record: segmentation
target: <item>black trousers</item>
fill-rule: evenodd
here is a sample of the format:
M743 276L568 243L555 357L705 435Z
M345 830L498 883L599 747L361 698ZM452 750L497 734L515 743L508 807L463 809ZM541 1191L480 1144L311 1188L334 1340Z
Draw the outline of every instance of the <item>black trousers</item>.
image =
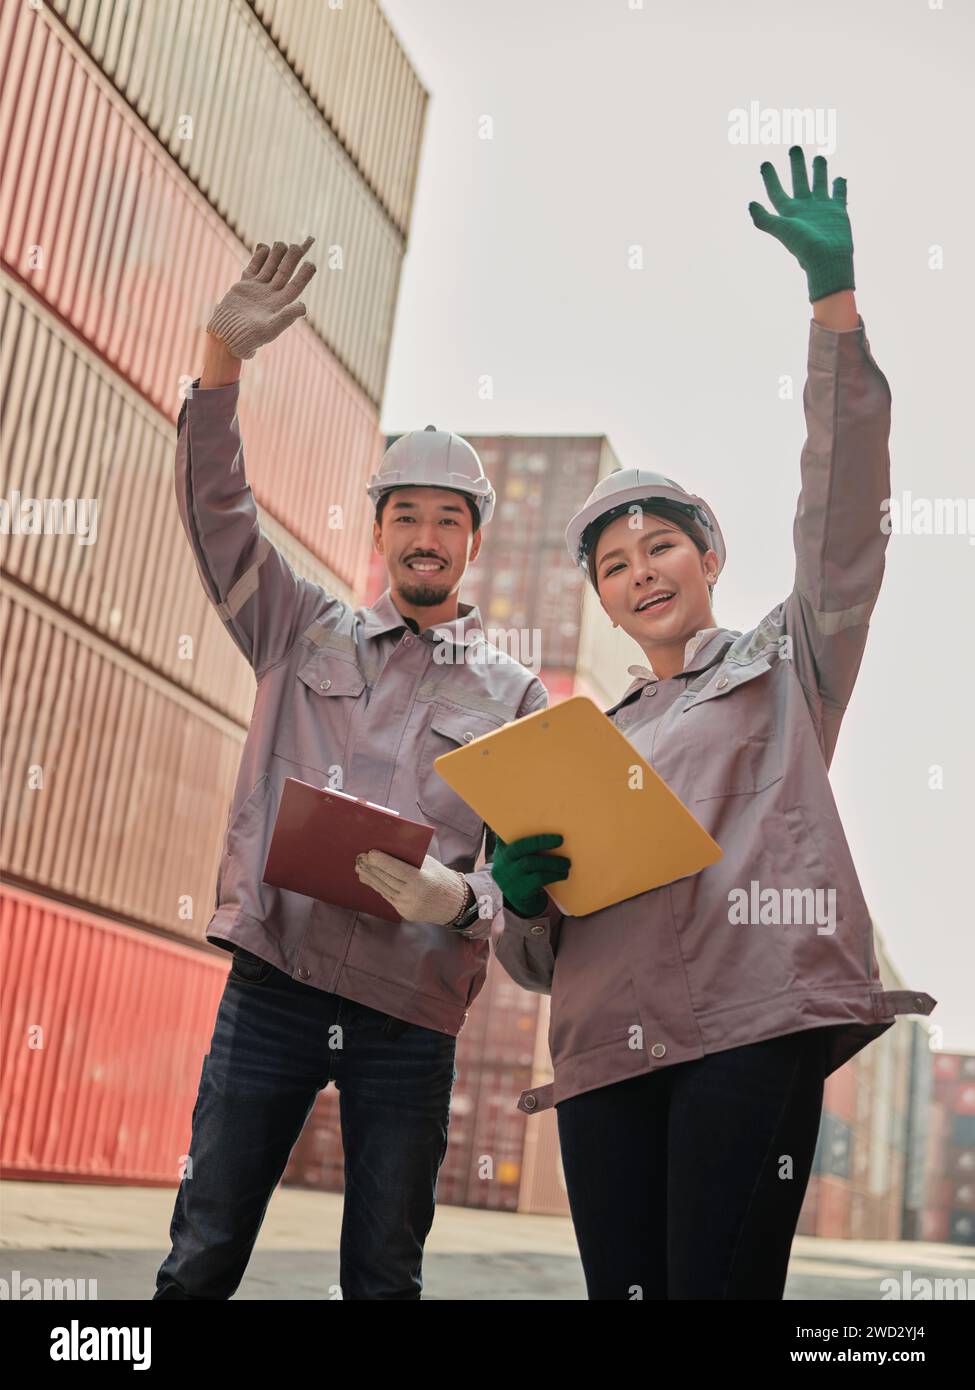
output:
M782 1299L793 1237L808 1183L821 1120L825 1066L825 1029L817 1028L726 1050L583 1093L557 1104L557 1121L568 1196L590 1299Z

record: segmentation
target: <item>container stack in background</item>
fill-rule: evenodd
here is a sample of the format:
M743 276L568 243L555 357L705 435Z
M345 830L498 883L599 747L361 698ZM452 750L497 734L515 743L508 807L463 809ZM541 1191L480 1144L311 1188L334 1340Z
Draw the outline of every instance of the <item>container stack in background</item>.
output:
M375 0L346 0L340 9L227 0L192 5L54 0L48 6L5 5L0 31L2 69L0 223L4 497L97 501L91 544L74 534L2 535L2 770L4 813L0 842L5 1121L0 1158L5 1175L174 1184L230 955L203 942L214 904L218 860L255 688L254 676L209 604L178 517L174 492L175 425L183 393L202 368L205 326L214 304L239 276L257 242L316 236L306 318L244 365L239 410L246 470L267 533L299 573L357 604L366 584L370 511L364 487L385 446L378 422L428 96Z
M98 500L93 543L69 534L0 536L5 582L2 597L0 925L4 1113L0 1160L5 1176L175 1185L189 1139L191 1111L230 957L204 942L232 793L255 690L253 675L209 604L178 518L173 488L176 420L184 391L202 368L205 322L260 240L316 238L306 318L244 366L239 408L247 475L267 533L297 571L353 604L374 601L387 579L373 548L366 484L388 442L378 428L401 265L405 253L428 96L375 0L344 0L342 7L236 0L175 7L149 0L6 5L0 27L5 99L0 107L0 288L3 496ZM926 1030L903 1020L829 1080L823 1130L800 1230L827 1235L903 1235L971 1240L973 1145L970 1072L931 1080ZM554 702L579 692L606 706L618 698L640 653L608 621L563 547L566 521L617 461L603 436L469 436L497 490L498 507L461 594L490 628L540 632L539 673ZM554 1109L529 1118L515 1108L521 1090L551 1080L548 997L521 991L494 962L459 1039L449 1145L438 1188L441 1202L567 1215ZM293 1153L284 1181L337 1192L344 1185L338 1094L325 1089Z
M944 1054L935 1055L929 1140L927 1157L929 1185L920 1234L922 1239L975 1245L975 1054Z
M465 575L461 600L478 608L486 631L538 633L538 647L530 637L520 659L528 666L537 652L536 670L554 702L578 692L583 574L569 559L563 535L570 517L585 501L597 481L620 466L606 436L486 435L466 433L461 422L437 424L461 434L476 450L496 493L495 513L485 530L480 553ZM386 586L387 575L380 556L373 555L369 574L367 602L374 602ZM386 447L401 436L387 435ZM505 648L517 656L518 648Z
M933 1074L940 1056L930 1049L931 1029L926 1023L904 1018L826 1078L823 1115L811 1175L797 1233L831 1238L884 1239L937 1238L922 1236L923 1217L931 1190L931 1172L927 1146L934 1114L930 1102ZM904 988L883 948L874 931L880 976L886 989Z

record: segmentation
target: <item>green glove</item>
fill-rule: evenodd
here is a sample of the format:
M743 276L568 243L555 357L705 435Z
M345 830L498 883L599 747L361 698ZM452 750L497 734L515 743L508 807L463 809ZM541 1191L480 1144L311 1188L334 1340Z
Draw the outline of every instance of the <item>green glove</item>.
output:
M524 917L538 916L547 907L547 897L543 889L544 884L566 878L572 863L568 858L540 852L562 844L563 836L555 834L540 834L521 838L508 844L495 835L495 848L491 868L493 878L501 890L505 907Z
M828 191L826 158L818 154L813 161L813 188L809 189L804 155L800 145L789 149L792 173L793 197L786 196L771 162L763 162L760 169L768 196L779 216L773 216L762 204L753 201L748 206L754 225L779 240L795 255L807 276L810 303L843 289L854 289L852 232L846 209L846 180L841 177L834 179L832 198Z

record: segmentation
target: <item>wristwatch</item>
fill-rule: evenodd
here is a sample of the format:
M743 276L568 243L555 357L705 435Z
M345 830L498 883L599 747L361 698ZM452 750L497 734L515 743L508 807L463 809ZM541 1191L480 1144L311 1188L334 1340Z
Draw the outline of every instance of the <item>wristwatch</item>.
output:
M465 878L466 895L464 904L457 916L447 924L451 930L461 930L472 926L479 918L479 904L469 882Z

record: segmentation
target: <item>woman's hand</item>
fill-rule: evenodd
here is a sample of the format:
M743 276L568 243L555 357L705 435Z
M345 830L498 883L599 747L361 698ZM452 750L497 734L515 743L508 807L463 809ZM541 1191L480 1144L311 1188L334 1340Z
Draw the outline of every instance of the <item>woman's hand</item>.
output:
M303 243L289 245L277 240L272 248L259 244L240 278L217 304L207 325L207 332L222 343L234 358L251 359L258 348L273 340L306 311L304 304L295 302L317 270L315 264L307 263L294 275L295 267L315 239L308 236Z
M494 879L501 891L506 904L521 916L529 917L541 914L546 909L547 897L543 888L545 884L566 878L571 867L571 860L563 856L552 855L542 852L563 843L563 836L556 834L541 834L521 838L508 844L495 834L495 850L490 868Z
M774 217L760 202L750 202L749 209L754 225L778 239L793 253L806 273L811 303L854 288L852 233L846 207L846 180L841 177L834 179L832 198L828 190L826 158L818 154L813 161L813 186L809 189L804 153L799 145L789 149L792 173L793 197L785 194L772 163L764 162L760 170L770 200L779 215Z

